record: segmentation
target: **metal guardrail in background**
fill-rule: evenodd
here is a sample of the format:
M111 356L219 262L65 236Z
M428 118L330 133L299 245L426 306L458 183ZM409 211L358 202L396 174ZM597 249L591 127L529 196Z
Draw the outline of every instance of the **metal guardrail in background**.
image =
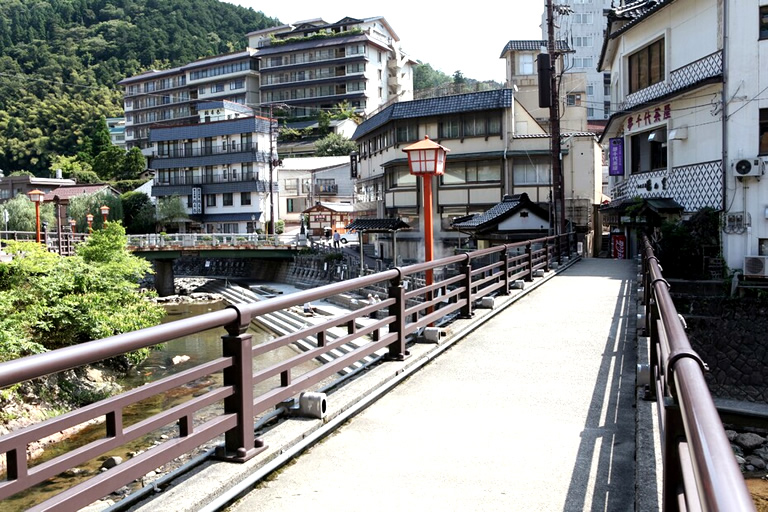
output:
M650 339L651 391L657 400L664 472L663 479L663 508L664 512L679 511L755 511L755 506L738 465L704 377L705 363L693 349L685 332L683 322L674 305L669 292L669 285L663 277L661 268L648 239L644 236L643 267L643 300L645 312L645 330Z
M299 236L286 234L278 235L270 235L253 233L229 234L188 234L155 234L127 235L127 243L129 250L135 251L148 250L172 250L176 248L185 248L192 249L204 247L221 249L230 248L265 248L274 247L278 248L293 247L300 245L307 245L305 236L302 242Z
M0 388L96 362L213 328L225 327L221 357L156 381L0 437L0 454L6 454L7 480L0 482L0 499L4 499L169 424L178 424L178 435L35 506L31 510L70 510L85 506L222 434L225 440L216 457L237 462L247 461L265 448L254 436L254 419L372 353L385 349L390 360L402 360L408 356L408 347L422 328L454 316L471 317L476 303L486 296L507 295L517 280L533 280L536 275L577 252L574 233L476 251L319 287L254 303L232 305L226 309L0 364ZM247 330L252 318L376 285L385 286L389 293L381 301L255 346ZM27 446L49 435L94 419L104 421L106 436L36 465L27 458ZM123 424L125 407L218 372L223 372L223 384L212 386L185 402L130 425ZM317 338L317 347L306 352L299 352L264 369L254 369L254 358L310 336ZM348 353L298 375L299 366L354 340L359 347ZM431 286L410 287L405 284L429 269L433 269L436 279ZM196 417L198 410L215 403L223 403L223 414L205 419ZM326 335L330 328L346 328L346 334L335 338ZM254 397L254 386L265 381L270 389ZM354 321L362 316L375 317L363 326Z
M75 254L75 245L86 240L90 236L86 233L72 233L69 231L62 231L60 235L57 232L45 231L41 233L41 241L47 248L51 252L57 253L63 256L69 256ZM0 246L4 240L25 241L36 242L36 232L12 231L0 231Z

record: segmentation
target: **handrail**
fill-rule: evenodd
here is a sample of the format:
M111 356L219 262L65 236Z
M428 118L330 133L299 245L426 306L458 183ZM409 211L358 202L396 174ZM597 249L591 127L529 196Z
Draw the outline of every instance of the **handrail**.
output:
M408 356L407 344L414 342L418 329L457 317L470 318L476 301L488 296L510 294L513 279L533 280L538 268L549 268L575 252L574 233L505 245L386 271L248 304L235 304L218 311L2 363L0 363L0 387L6 387L210 329L224 327L221 357L159 380L0 437L0 454L5 454L8 478L0 483L0 500L33 486L166 425L177 423L177 435L113 468L80 483L29 510L73 509L85 506L179 456L223 434L225 443L217 450L217 458L239 462L250 459L266 447L254 435L255 417L279 407L283 402L337 374L341 370L371 354L384 352L390 360L402 360ZM380 302L364 305L361 309L309 325L254 347L247 329L253 318L373 286L388 290ZM104 421L106 436L33 466L27 456L27 446L49 435L91 420ZM217 372L223 372L223 383L211 386L188 401L128 426L122 421L125 406L186 385ZM317 339L314 347L264 368L254 368L255 357L309 337ZM318 360L350 341L351 352L310 370L300 370L300 365L312 359ZM193 418L204 406L223 402L223 412L193 425ZM434 285L423 287L425 270L437 270ZM334 339L326 335L332 328L346 331ZM263 382L273 387L256 395L254 389L264 390ZM376 316L363 324L357 319Z
M650 359L658 407L664 472L663 510L754 511L755 507L733 453L704 377L705 364L692 347L671 297L668 284L663 277L661 268L648 238L644 236L643 267L644 300L646 329L650 337L651 352ZM679 499L685 500L681 506Z

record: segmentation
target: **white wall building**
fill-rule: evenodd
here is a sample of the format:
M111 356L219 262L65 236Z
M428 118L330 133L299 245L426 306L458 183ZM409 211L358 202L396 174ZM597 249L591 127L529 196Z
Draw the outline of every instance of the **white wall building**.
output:
M351 204L353 200L354 188L354 183L350 178L350 156L330 156L328 157L314 157L286 158L282 159L279 169L281 194L280 199L279 218L284 219L287 225L299 225L301 213L318 202L327 203L340 203Z
M386 103L413 99L413 61L401 50L399 38L384 17L374 17L363 19L345 18L335 23L328 23L320 19L301 21L294 24L260 30L248 34L249 46L257 49L260 60L262 102L267 103L284 103L292 106L292 116L315 116L317 109L331 109L345 100L361 113L370 113Z
M565 55L564 65L566 74L577 73L585 75L585 95L580 102L580 107L584 109L588 121L608 119L611 113L610 74L598 70L598 64L606 23L604 12L617 2L613 0L574 0L568 3L571 13L567 15L556 15L555 28L556 39L565 41L572 51ZM545 8L542 18L542 38L547 39L547 14Z
M638 196L646 200L671 199L680 205L685 216L707 206L722 212L722 256L730 269L744 269L746 256L757 255L768 257L768 183L762 179L768 154L768 97L764 93L768 79L768 3L764 0L660 0L628 3L608 12L609 31L603 47L600 69L611 73L612 101L620 108L609 120L603 140L610 143L613 199L628 201ZM613 227L626 230L627 226L618 224Z
M256 116L251 109L238 104L225 101L202 102L196 106L200 123L181 126L153 127L150 137L153 153L149 167L156 172L152 189L152 197L180 196L185 203L190 220L182 226L182 231L213 233L249 233L259 230L265 231L264 226L269 220L270 210L269 164L270 150L270 123L268 119ZM272 191L275 198L274 210L277 218L277 170L273 169Z

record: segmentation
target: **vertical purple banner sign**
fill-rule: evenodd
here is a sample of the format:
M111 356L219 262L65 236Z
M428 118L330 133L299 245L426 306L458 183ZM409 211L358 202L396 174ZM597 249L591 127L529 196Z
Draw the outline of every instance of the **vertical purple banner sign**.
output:
M618 138L613 138L609 139L609 176L624 176L624 140L622 136Z

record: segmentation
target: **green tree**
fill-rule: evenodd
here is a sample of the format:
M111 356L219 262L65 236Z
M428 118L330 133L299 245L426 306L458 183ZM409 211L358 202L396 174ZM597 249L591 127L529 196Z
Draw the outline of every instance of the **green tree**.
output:
M357 147L355 143L339 134L332 133L319 140L316 144L316 156L341 156L348 155L357 149Z
M127 233L132 234L136 234L151 233L155 232L155 207L150 198L145 193L134 191L121 194L121 199L123 207L124 218L123 222Z
M67 212L69 217L75 220L78 227L83 227L87 226L87 214L90 213L94 216L92 227L95 231L103 227L103 217L100 212L101 206L107 206L110 208L108 216L108 221L118 221L123 219L123 211L122 202L119 196L107 191L75 197L71 199Z
M5 332L0 333L0 346L9 350L0 350L0 357L5 359L80 343L154 325L162 319L164 310L138 293L138 279L151 271L150 263L127 252L124 229L117 223L110 223L106 228L94 233L85 243L78 247L77 256L62 257L44 250L38 244L15 242L8 243L7 251L14 256L12 262L0 264L0 304L7 307L8 315L0 324L8 325L19 339L9 339ZM142 351L121 362L133 364L146 356L147 351Z
M70 156L58 155L52 159L50 167L50 175L55 178L57 171L61 170L62 177L74 179L78 183L100 183L101 181L96 173L92 171L92 166L88 163L80 160L79 156Z
M15 231L36 232L36 209L34 204L26 195L17 195L12 199L0 204L0 221L4 218L3 211L7 211L9 219L8 224L8 230ZM55 220L54 205L51 203L42 203L40 209L41 230L43 229L42 223L46 222L51 230L55 228ZM5 229L4 223L1 229Z
M451 77L440 71L434 70L430 64L423 63L419 62L414 68L414 78L413 76L414 90L416 91L433 88L451 82Z
M125 152L122 170L118 179L123 180L135 180L146 170L146 162L140 148L135 147Z
M174 195L172 196L159 198L157 202L156 213L157 223L162 231L167 231L169 226L182 221L188 218L183 200L178 196Z
M454 72L453 77L453 83L458 84L463 84L467 82L467 80L464 76L462 72L458 70Z
M121 179L123 173L125 169L126 152L117 146L110 146L110 147L96 155L93 161L93 170L102 180Z

